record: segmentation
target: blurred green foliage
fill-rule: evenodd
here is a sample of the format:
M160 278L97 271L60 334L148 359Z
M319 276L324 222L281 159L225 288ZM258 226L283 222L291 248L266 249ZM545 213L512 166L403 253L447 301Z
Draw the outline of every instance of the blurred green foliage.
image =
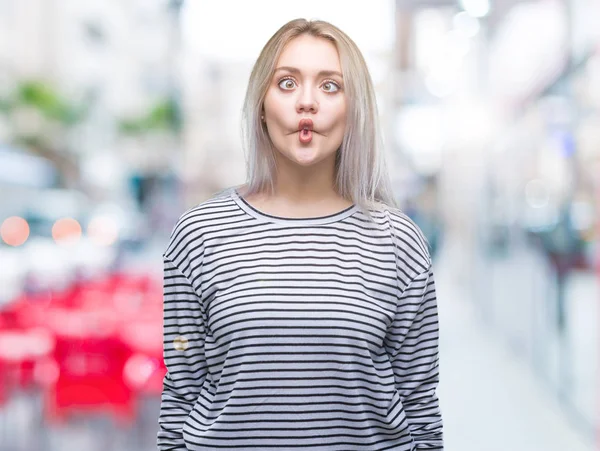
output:
M178 132L181 127L181 121L178 106L174 100L169 98L169 99L159 101L146 113L138 117L124 119L119 122L119 129L123 134L130 135L137 135L144 134L156 131L167 131Z
M173 101L167 100L156 103L147 113L135 118L130 118L121 120L119 126L120 131L126 134L134 135L154 131L166 131L178 129L178 123L176 107Z
M0 113L7 113L10 109L10 102L4 99L0 98Z
M23 82L18 88L17 93L17 98L21 104L33 107L39 110L45 116L49 119L55 120L65 125L73 125L80 121L84 114L84 107L76 107L61 98L57 92L50 86L42 82L36 81Z
M21 80L16 82L8 94L0 98L0 113L8 116L11 123L11 140L13 144L28 150L34 154L49 159L58 169L60 179L58 184L66 184L68 179L75 184L79 177L79 171L76 160L69 151L69 144L66 137L70 131L85 119L90 106L90 102L83 101L76 103L58 91L51 83L41 80ZM34 110L42 121L38 124L31 127L24 121L17 120L21 111Z
M46 119L67 127L76 125L84 119L90 106L88 101L77 105L64 98L53 86L46 82L38 80L26 80L18 83L10 95L4 98L0 97L0 113L10 114L24 107L30 107L36 110ZM158 101L146 112L137 117L128 118L117 120L118 131L126 135L139 135L157 131L178 132L181 128L181 115L176 101L170 97Z
M46 82L38 80L26 80L18 83L11 95L6 98L0 100L0 111L6 113L10 113L22 107L32 107L42 114L46 119L54 121L66 126L74 125L82 120L86 112L86 105L75 105L64 98L58 93L56 89Z

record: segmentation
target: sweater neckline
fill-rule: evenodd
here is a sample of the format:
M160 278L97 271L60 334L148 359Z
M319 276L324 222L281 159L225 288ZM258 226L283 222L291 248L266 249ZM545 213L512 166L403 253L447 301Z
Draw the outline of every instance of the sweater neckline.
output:
M232 188L231 197L237 205L249 215L261 221L290 225L319 225L335 223L351 216L360 209L354 204L338 212L326 216L308 217L304 217L298 218L277 216L265 213L248 203L238 192L236 188Z

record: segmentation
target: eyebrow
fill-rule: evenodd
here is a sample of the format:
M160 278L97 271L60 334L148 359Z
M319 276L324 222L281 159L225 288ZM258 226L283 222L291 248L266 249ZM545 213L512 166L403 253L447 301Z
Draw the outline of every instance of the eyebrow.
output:
M338 76L343 79L343 75L340 72L331 70L323 70L318 73L319 76ZM282 66L275 69L275 72L282 71L287 71L293 73L298 74L301 72L298 68L287 66Z

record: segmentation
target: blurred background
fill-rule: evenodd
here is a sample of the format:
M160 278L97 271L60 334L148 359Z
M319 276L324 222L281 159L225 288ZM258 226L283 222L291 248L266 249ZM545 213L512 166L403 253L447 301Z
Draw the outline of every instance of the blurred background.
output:
M179 214L220 190L245 181L240 125L242 101L251 67L268 38L286 21L299 17L329 20L350 35L363 51L375 83L393 186L400 205L421 227L430 241L437 273L441 336L441 398L448 451L542 450L572 451L598 449L599 266L600 132L600 0L304 0L300 2L213 0L0 0L0 447L1 451L154 450L162 383L162 253Z

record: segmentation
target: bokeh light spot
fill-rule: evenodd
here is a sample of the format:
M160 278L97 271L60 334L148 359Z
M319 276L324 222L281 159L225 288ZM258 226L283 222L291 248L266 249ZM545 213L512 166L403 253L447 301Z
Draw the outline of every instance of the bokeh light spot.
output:
M29 237L30 231L27 221L21 217L13 216L5 219L0 227L0 235L5 243L11 246L19 246L25 243Z
M59 244L63 244L71 242L76 242L81 238L82 230L80 225L78 221L74 219L70 218L63 218L56 221L52 229L52 235L55 241Z
M117 241L118 235L118 230L117 225L114 220L109 217L99 216L92 219L88 225L87 229L88 235L93 242L99 245L106 246L112 245Z

